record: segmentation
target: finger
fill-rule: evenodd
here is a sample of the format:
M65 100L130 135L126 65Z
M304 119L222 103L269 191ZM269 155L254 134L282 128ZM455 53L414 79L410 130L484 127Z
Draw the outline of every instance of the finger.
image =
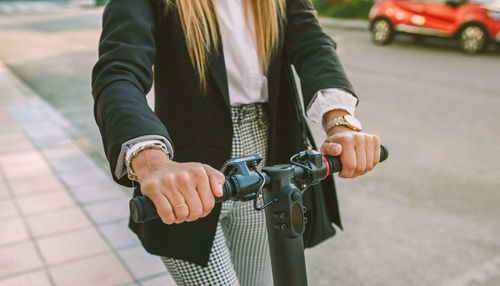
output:
M191 189L186 197L187 197L186 202L188 206L189 212L188 216L185 221L191 222L189 221L194 221L202 217L203 213L203 206L200 198L198 193L195 189Z
M185 221L185 220L189 214L189 210L185 200L184 195L180 191L178 184L176 181L176 177L167 177L163 179L164 189L164 193L169 202L173 209L176 218L175 223L179 223Z
M355 149L353 144L348 144L344 145L343 150L340 156L342 167L341 171L339 174L340 177L345 178L351 178L353 177L356 166L356 161L357 163Z
M373 160L374 154L374 147L375 149L373 138L372 136L368 136L366 137L365 138L365 143L366 163L366 171L370 171L373 169L374 165L374 158Z
M215 200L210 187L210 183L208 177L204 168L201 168L196 174L197 187L196 187L198 195L201 200L202 206L202 213L201 217L205 217L210 213L213 208L215 204Z
M172 207L169 202L167 198L162 194L161 193L157 193L149 196L150 198L153 202L156 208L158 214L162 220L165 224L173 224L176 220Z
M356 156L357 162L355 170L354 175L357 176L363 175L366 171L366 161L365 140L365 136L360 134L355 138L355 144Z
M213 194L218 197L222 197L223 193L222 187L225 182L225 178L224 174L207 165L204 165L205 170L209 178L210 184L211 189Z
M321 147L321 153L326 154L332 156L337 156L341 154L342 150L342 145L341 145L337 143L325 142Z
M210 214L215 205L215 198L212 193L209 186L209 182L207 180L206 186L202 188L205 190L200 191L200 189L197 189L202 205L202 213L200 217L205 217Z
M187 216L184 217L186 221L192 221L198 219L202 214L203 207L199 196L196 190L194 179L188 174L181 174L176 177L177 187L178 191L181 193L184 198L188 209ZM176 216L179 220L180 217L176 212ZM186 213L182 213L183 215Z
M162 183L163 183L162 191L165 196L169 202L174 212L176 218L175 222L186 218L189 212L188 211L185 198L179 190L172 178L164 178Z
M380 159L381 148L380 145L380 139L379 137L375 135L374 138L374 159L374 167L379 163Z
M173 209L174 214L176 218L175 222L176 224L181 223L185 221L189 214L189 210L188 206L185 201L181 202L177 204L174 204L171 202L169 197L166 198L169 199L171 205Z

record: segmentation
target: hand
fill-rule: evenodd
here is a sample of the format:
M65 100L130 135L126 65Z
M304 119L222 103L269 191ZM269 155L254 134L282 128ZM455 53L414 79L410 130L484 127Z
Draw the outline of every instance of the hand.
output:
M380 159L380 141L379 136L355 131L343 125L339 125L331 129L320 150L323 154L327 154L332 156L336 156L340 155L342 166L339 176L343 178L354 178L372 170L376 166ZM339 109L328 111L324 116L324 120L327 122L337 117L349 114L346 110Z
M333 156L338 156L339 154L342 164L342 169L338 176L344 178L354 178L362 175L371 170L376 166L380 159L380 140L378 136L360 132L354 131L347 127L343 126L337 126L332 129L328 135L329 135L321 147L321 153Z
M167 224L180 223L187 221L193 221L206 216L210 213L215 204L214 195L219 197L222 196L222 186L225 181L225 177L222 173L207 165L199 163L178 163L170 160L166 154L159 150L153 149L145 149L138 154L131 162L140 184L142 193L152 200L162 221Z

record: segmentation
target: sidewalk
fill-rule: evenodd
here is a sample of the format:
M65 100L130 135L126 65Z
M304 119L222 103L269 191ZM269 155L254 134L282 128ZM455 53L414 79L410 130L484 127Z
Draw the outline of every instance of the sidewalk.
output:
M0 253L0 286L47 285L166 285L175 285L159 258L146 253L133 233L127 229L128 205L130 191L113 183L106 172L98 167L73 141L70 135L79 132L50 106L21 82L0 62Z

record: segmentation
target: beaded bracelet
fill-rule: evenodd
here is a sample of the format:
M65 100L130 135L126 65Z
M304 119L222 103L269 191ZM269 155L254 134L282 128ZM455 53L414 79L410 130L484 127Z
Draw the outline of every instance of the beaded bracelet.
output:
M146 149L157 149L162 151L168 156L169 156L169 152L163 144L157 143L150 143L152 144L148 144L140 146L137 150L134 150L128 158L126 158L125 164L127 169L127 173L128 177L130 180L138 182L138 178L133 168L131 163L134 158L142 151Z

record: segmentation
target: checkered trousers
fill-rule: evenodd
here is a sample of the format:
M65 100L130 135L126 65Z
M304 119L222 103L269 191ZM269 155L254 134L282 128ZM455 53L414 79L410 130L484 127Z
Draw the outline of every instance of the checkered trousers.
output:
M252 201L248 202L241 202L230 201L223 203L221 213L207 267L202 267L192 263L177 259L162 257L163 261L178 286L222 285L239 286L263 286L272 285L272 275L264 211L258 212L254 210ZM233 127L232 158L236 157L254 154L259 154L264 158L261 167L265 165L267 156L267 142L269 127L267 112L267 105L262 103L252 103L254 104L240 105L231 107Z

